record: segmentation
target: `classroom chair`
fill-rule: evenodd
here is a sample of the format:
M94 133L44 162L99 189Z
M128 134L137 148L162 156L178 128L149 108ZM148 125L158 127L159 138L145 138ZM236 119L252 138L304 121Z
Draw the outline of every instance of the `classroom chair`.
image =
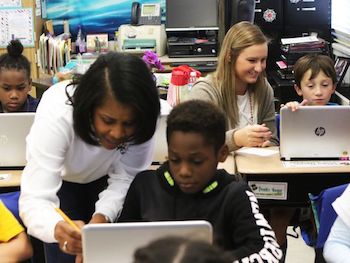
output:
M349 184L341 185L325 189L319 195L315 195L309 194L310 199L313 212L316 230L316 234L317 234L314 246L316 255L315 262L325 262L322 254L324 245L326 241L332 226L337 216L337 215L333 208L332 204L344 191Z
M23 225L22 221L19 216L18 199L19 199L20 191L15 191L13 192L1 193L0 195L0 199L5 205L12 213L22 225ZM21 263L42 263L45 261L42 241L39 240L31 236L30 235L30 239L34 250L32 258Z
M19 221L21 222L19 215L18 201L20 193L19 191L15 191L13 192L1 193L0 195L0 199L4 204Z

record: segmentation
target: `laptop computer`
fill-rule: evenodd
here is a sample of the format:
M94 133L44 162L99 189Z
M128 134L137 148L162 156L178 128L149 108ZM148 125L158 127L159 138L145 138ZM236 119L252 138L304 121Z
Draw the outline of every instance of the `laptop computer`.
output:
M158 121L155 133L155 141L154 152L153 156L152 163L156 165L161 164L166 161L166 157L168 156L168 150L166 136L166 125L167 115L161 115Z
M113 262L124 263L132 263L135 250L140 247L144 246L156 239L168 236L182 236L197 240L201 240L212 243L212 227L209 222L202 220L191 220L187 221L172 221L150 222L122 223L100 224L91 224L85 225L82 229L83 258L85 263L98 263L102 262L107 263Z
M293 112L288 108L282 108L280 112L280 156L282 160L303 159L347 159L350 155L350 138L349 134L350 128L350 106L304 106Z
M152 162L152 164L157 165L161 164L166 161L166 157L168 156L167 142L166 137L167 118L172 108L167 101L166 101L162 99L160 100L161 104L161 112L157 125L154 137L155 137L155 145L153 157Z
M35 113L30 112L24 112L22 113L0 113L0 169L19 169L23 168L26 164L26 137L28 134L34 120Z

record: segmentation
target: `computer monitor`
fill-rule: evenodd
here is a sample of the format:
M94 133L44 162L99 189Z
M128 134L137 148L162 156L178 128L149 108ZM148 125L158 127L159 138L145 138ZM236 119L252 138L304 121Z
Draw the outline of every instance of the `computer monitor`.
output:
M218 1L216 0L166 0L166 31L180 31L203 30L218 30Z

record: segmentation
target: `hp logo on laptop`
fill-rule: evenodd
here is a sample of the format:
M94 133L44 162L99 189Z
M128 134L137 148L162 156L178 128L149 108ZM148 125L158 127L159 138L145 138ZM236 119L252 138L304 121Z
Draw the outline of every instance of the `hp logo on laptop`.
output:
M316 136L321 136L325 135L326 131L324 127L316 127L315 131L314 132Z

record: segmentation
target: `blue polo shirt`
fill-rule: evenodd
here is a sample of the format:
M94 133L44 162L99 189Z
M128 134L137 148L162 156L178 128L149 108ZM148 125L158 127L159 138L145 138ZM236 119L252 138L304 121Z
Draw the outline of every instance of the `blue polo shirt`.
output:
M36 112L36 110L38 106L40 100L35 98L34 98L28 94L27 99L22 108L19 112ZM2 113L4 112L2 106L0 102L0 113Z

